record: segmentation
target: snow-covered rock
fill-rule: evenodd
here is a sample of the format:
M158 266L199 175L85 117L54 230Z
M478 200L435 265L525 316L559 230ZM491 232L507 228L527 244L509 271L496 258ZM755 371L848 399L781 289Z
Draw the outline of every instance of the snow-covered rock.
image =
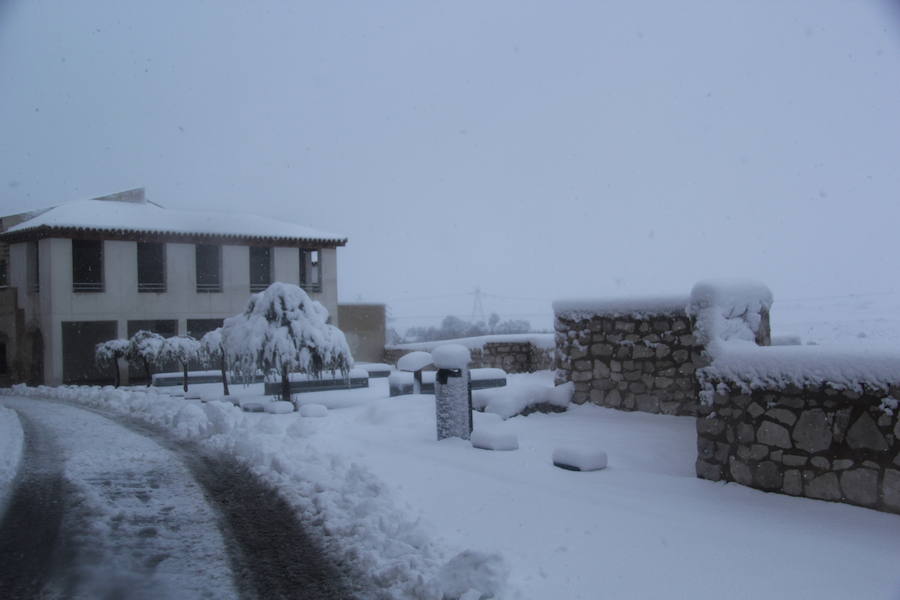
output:
M465 369L468 365L471 359L471 355L468 348L460 344L445 344L436 348L430 353L435 366L441 369Z
M301 405L299 411L301 416L306 417L321 418L327 416L328 410L325 405L312 403Z
M498 451L509 451L518 449L518 438L516 433L500 431L493 429L477 429L472 432L470 439L472 446L479 449Z
M284 401L276 401L265 404L264 409L266 413L275 414L286 414L294 412L294 407L293 403Z
M570 403L574 390L574 385L572 381L555 387L536 383L513 383L505 387L473 391L473 407L478 410L496 414L505 419L521 414L533 408L552 407L556 409L565 409Z
M606 452L598 448L574 446L565 446L554 449L552 459L554 465L568 470L583 471L589 471L600 470L606 468L608 463Z

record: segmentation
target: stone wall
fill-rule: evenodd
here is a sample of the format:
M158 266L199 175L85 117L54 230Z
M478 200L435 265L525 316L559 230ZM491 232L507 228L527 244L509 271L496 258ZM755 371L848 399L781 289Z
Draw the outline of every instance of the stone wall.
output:
M664 313L629 315L577 314L569 316L556 313L557 383L575 382L573 401L579 403L589 402L610 408L679 415L696 415L697 409L696 369L708 363L692 332L692 324L683 309Z
M554 369L555 353L554 348L545 348L529 341L489 341L485 340L478 344L469 344L471 357L470 368L499 368L504 370L508 373L528 373L536 371ZM394 365L400 357L414 350L430 351L434 347L444 343L454 343L454 339L441 342L434 342L427 345L419 344L413 344L401 347L385 347L383 362Z
M697 476L707 479L731 481L763 490L818 499L836 501L900 513L900 428L896 398L900 396L900 386L883 391L868 390L863 393L834 389L827 385L752 390L749 394L731 380L706 380L704 389L710 389L709 401L701 403L697 422L698 442Z

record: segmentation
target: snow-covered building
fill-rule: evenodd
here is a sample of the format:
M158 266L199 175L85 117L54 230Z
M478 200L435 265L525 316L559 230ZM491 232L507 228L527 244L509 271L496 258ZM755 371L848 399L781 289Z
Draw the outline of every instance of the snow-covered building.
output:
M250 294L262 290L275 280L300 285L315 299L323 303L337 325L337 248L346 244L347 238L288 222L238 213L171 210L149 201L141 188L89 200L71 202L43 210L1 218L0 226L0 300L0 379L58 384L103 380L93 363L94 344L145 329L165 335L190 335L198 337L222 324L223 319L245 310Z

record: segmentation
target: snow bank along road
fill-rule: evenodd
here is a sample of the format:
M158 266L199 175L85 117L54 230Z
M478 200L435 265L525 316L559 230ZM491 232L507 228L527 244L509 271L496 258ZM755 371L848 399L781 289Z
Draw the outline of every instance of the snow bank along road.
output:
M178 598L348 598L341 576L329 566L293 518L291 510L272 492L233 460L204 454L194 446L176 443L142 426L115 422L104 416L60 402L5 397L2 404L17 411L25 432L25 448L20 476L0 525L0 598Z

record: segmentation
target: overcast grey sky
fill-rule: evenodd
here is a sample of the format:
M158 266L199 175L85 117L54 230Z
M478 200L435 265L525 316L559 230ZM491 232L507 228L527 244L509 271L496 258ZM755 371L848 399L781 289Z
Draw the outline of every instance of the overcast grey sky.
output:
M152 199L171 208L240 210L275 216L347 235L351 243L339 252L341 300L389 301L402 329L422 316L470 313L476 284L489 293L484 308L510 315L549 314L549 299L568 296L687 291L695 280L713 275L761 278L781 298L897 290L900 195L900 23L896 2L886 0L531 2L176 2L0 0L0 212L50 205L145 185Z

